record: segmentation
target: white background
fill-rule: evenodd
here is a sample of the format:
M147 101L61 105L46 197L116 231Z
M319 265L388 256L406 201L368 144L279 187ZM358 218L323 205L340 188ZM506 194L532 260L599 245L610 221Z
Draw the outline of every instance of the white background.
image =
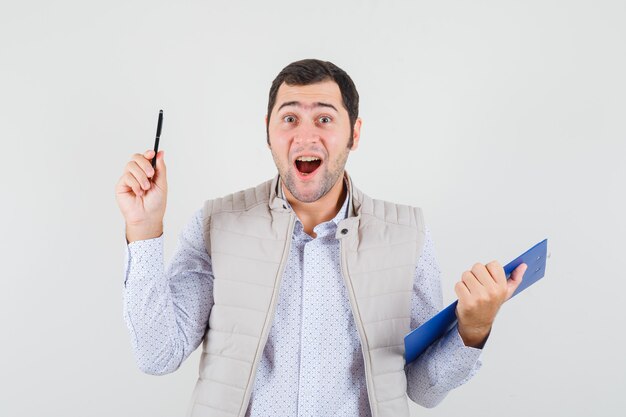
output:
M165 225L167 259L175 247L178 233L203 201L258 184L274 175L275 169L265 142L264 119L270 82L285 65L299 59L313 57L332 61L352 75L361 95L362 136L360 148L350 156L347 167L357 186L374 197L422 207L433 234L443 273L444 301L454 301L453 285L472 263L497 259L505 263L546 236L551 255L545 279L503 307L484 353L484 367L472 381L453 392L432 411L413 406L414 416L622 416L626 407L624 283L626 148L626 4L622 1L350 1L180 2L112 1L1 2L0 11L0 179L1 183L0 416L178 416L184 413L197 375L198 351L176 373L160 377L144 375L136 368L122 316L124 225L114 198L114 186L131 154L152 147L158 109L166 111L161 148L165 150L170 190Z

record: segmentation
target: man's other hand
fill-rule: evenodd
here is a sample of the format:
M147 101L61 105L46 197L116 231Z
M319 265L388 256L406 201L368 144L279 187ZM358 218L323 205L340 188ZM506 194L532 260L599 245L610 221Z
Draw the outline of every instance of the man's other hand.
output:
M485 265L477 263L469 270L463 273L461 279L455 286L455 292L459 300L457 305L456 312L458 319L458 331L465 345L477 348L482 348L490 332L497 313L501 305L510 298L521 283L523 275L527 268L527 264L520 264L512 273L508 281L503 268L498 261L493 261Z

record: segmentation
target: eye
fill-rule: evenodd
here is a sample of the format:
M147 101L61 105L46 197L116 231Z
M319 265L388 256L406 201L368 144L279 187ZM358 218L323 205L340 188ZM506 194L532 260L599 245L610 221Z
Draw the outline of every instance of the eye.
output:
M288 115L283 117L283 121L287 123L294 123L296 122L296 118L292 115Z
M323 116L319 118L319 122L323 124L326 124L331 122L333 120L329 117L327 116Z

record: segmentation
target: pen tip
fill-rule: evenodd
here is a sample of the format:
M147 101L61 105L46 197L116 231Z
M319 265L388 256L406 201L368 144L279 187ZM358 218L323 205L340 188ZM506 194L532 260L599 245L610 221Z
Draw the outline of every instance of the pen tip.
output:
M160 110L159 113L162 114L163 114L163 110Z

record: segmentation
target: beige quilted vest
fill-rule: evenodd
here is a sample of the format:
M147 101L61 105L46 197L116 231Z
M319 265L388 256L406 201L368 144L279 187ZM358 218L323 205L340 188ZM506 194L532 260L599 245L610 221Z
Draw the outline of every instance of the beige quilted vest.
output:
M257 369L272 324L282 276L288 257L296 215L277 194L279 176L261 185L204 203L204 235L207 251L211 255L214 278L214 301L204 339L198 379L187 415L193 417L245 417ZM352 197L348 208L350 216L338 224L336 238L340 240L341 266L362 348L369 400L373 417L409 417L407 398L403 338L410 329L410 307L414 270L423 246L424 230L421 209L372 199L353 187L348 176Z

